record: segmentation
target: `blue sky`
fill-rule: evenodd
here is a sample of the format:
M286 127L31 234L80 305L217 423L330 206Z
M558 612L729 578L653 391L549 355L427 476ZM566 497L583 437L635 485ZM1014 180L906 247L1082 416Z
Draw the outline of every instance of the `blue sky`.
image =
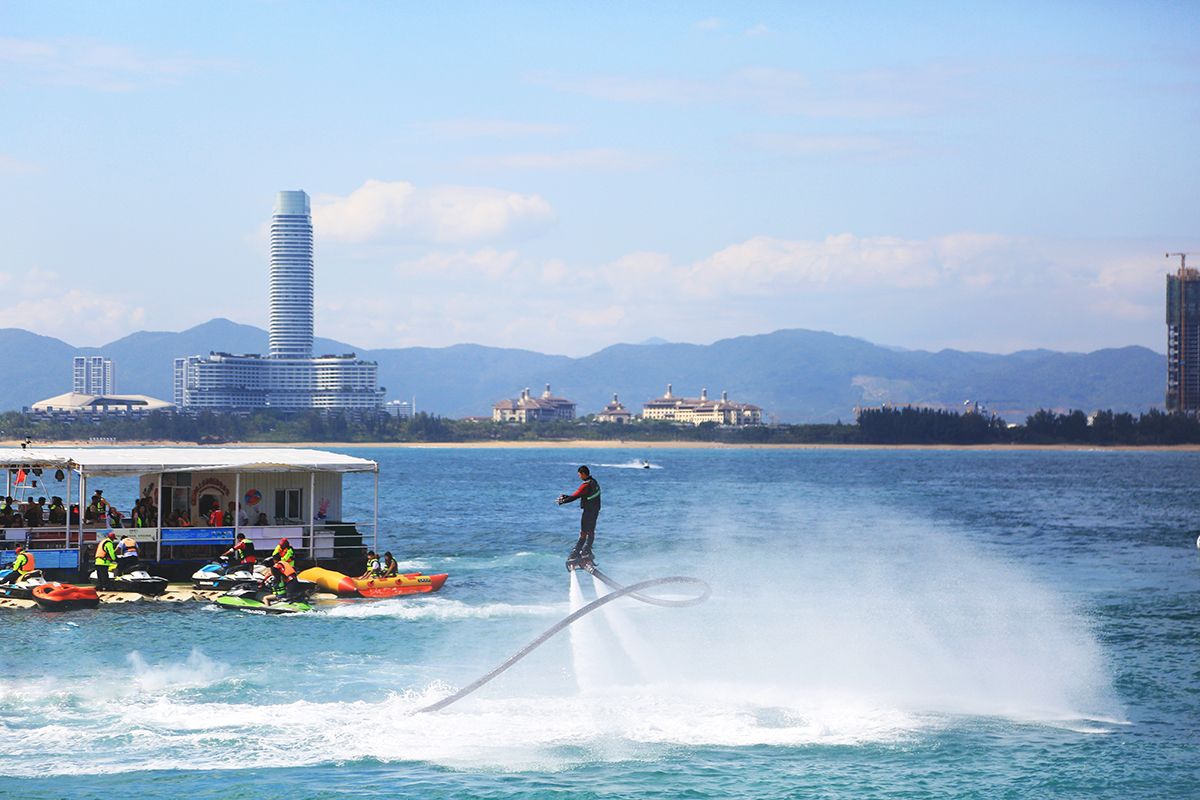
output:
M5 323L93 346L140 329L178 330L217 316L266 325L266 225L276 190L303 188L314 198L317 245L317 333L364 347L481 343L579 355L616 342L652 338L697 342L786 328L824 329L897 346L1007 351L1032 347L1080 350L1135 344L1165 350L1162 299L1165 250L1200 250L1195 220L1200 119L1199 5L1184 3L826 4L114 3L0 2L0 280L10 300Z

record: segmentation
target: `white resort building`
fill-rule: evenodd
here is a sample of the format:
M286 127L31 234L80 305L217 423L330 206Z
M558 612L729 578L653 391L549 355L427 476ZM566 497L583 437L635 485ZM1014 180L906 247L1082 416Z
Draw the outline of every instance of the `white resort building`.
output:
M576 404L568 399L552 396L550 384L546 384L545 389L540 397L533 397L529 388L525 388L518 399L500 401L493 405L492 420L498 422L515 422L522 423L536 421L571 420L575 418Z
M380 409L384 394L378 387L378 364L356 358L354 354L313 356L313 237L309 199L304 191L279 191L270 230L269 355L213 353L174 359L174 402L182 409L254 409L259 408L339 410Z
M668 383L665 395L643 404L642 418L646 421L665 421L684 424L698 425L709 422L719 425L737 426L762 424L762 411L760 407L751 404L728 401L727 392L722 392L720 401L709 400L706 389L702 389L700 398L675 397L673 393L672 385Z
M597 413L596 420L603 423L628 424L634 421L634 415L629 411L625 407L618 399L618 395L614 393L612 401L606 405L604 409Z

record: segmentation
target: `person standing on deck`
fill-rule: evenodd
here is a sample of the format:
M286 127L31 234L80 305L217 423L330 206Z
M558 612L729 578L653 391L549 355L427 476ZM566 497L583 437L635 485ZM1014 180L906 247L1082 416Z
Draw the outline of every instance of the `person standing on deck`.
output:
M556 501L560 505L579 500L582 512L579 538L569 558L591 561L593 557L592 550L596 525L601 506L601 490L599 482L590 475L590 470L585 464L577 469L579 477L582 482L572 495L562 494Z
M109 529L104 536L97 541L95 554L96 588L102 590L108 588L110 570L114 570L117 564L116 545L117 534Z

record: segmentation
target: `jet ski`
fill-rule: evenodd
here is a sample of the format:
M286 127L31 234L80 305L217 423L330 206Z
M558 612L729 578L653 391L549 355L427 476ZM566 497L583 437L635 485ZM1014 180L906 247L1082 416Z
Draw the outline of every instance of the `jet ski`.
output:
M243 585L261 582L269 570L261 564L249 562L242 562L232 565L221 562L213 562L202 567L191 576L195 588L210 589L222 589L227 591Z
M109 577L109 583L105 591L129 592L153 596L160 595L167 591L168 582L166 578L154 576L141 569L135 569L126 573ZM93 581L97 580L97 575L94 570L89 576Z
M31 599L34 587L47 584L40 570L35 569L18 578L12 583L6 583L0 584L0 598ZM0 573L0 580L7 578L12 573L12 569L2 569Z
M87 587L54 582L41 585L32 590L32 599L45 611L63 611L87 608L96 609L100 602L96 590L92 587Z
M214 602L222 609L259 612L271 614L303 613L313 611L313 606L304 601L295 601L291 602L281 599L275 600L269 604L263 600L270 592L260 587L238 587L218 597Z

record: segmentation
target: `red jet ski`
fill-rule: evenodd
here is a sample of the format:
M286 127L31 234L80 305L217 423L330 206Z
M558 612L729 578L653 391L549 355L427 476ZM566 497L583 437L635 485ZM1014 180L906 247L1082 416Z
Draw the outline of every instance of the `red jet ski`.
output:
M100 602L96 590L92 587L83 587L70 584L56 583L51 583L36 587L33 591L33 599L43 610L52 611L63 611L86 608L96 609Z

